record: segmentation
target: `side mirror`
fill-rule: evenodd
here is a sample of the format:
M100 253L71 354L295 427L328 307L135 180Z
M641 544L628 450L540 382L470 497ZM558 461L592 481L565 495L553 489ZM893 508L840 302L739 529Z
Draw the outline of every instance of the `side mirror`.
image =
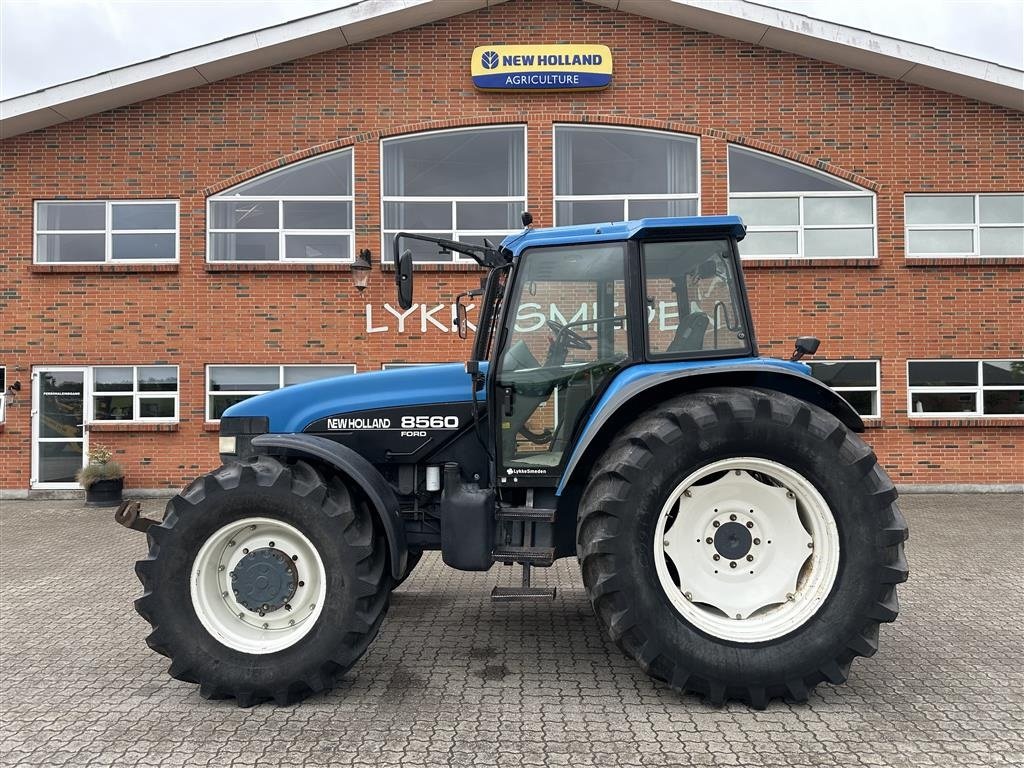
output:
M795 344L795 350L789 361L795 361L799 360L805 355L812 355L816 353L820 345L820 341L817 337L797 337Z
M399 256L395 279L397 285L398 301L400 306L403 310L407 310L411 308L413 303L413 259L411 250L407 249Z
M468 319L468 312L466 306L463 301L468 298L477 298L483 295L483 288L464 292L457 295L455 305L455 323L460 339L467 339L469 326Z
M470 295L465 292L460 294L456 297L455 310L455 324L460 339L466 339L468 335L468 317L466 307L462 301Z

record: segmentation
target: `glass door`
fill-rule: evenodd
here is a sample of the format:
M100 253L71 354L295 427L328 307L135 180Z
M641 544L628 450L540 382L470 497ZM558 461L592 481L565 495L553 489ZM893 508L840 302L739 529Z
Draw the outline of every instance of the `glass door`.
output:
M61 368L37 368L34 377L33 405L32 488L79 488L75 478L76 472L85 464L88 450L85 423L85 392L86 370L82 368Z

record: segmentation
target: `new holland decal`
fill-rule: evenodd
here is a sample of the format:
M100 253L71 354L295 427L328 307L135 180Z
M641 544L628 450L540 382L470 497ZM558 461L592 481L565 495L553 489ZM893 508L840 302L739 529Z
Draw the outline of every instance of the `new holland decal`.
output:
M540 91L593 90L608 87L612 77L612 57L609 47L602 45L497 45L477 47L473 52L471 69L474 86L484 90L536 90Z

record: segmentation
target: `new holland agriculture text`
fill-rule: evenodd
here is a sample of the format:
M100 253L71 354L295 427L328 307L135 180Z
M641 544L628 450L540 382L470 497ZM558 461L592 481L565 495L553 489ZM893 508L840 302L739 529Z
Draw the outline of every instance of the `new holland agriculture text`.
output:
M601 89L609 85L612 77L612 57L609 47L602 45L509 45L505 46L480 46L475 49L472 56L472 77L475 87L486 90L540 90L544 91Z

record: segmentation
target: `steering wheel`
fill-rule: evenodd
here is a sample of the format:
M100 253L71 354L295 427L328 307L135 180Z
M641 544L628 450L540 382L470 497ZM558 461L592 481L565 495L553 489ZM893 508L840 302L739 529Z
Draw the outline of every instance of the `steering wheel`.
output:
M570 349L585 350L593 349L591 343L571 328L552 320L548 320L547 326L556 333L556 340L564 336L566 340L566 347Z

